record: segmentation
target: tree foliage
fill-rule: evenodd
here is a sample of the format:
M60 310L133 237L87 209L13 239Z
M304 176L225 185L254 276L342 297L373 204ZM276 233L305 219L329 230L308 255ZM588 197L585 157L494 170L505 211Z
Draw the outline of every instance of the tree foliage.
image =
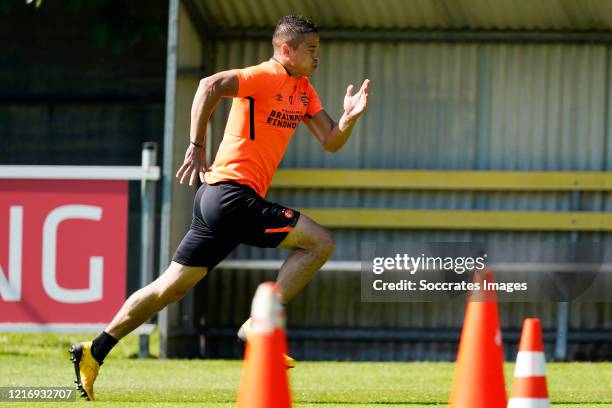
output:
M139 0L54 0L63 7L67 13L77 17L84 13L95 16L90 35L93 42L99 47L110 47L114 53L120 53L146 40L163 45L165 41L166 29L165 13L160 13L160 3L153 4ZM25 5L33 7L37 10L44 11L45 7L52 2L41 0L25 0ZM9 14L15 7L14 0L0 0L0 13Z

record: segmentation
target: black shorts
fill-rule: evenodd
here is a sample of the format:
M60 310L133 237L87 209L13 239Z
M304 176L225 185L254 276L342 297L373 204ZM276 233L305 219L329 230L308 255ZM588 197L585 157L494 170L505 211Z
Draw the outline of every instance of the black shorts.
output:
M197 191L194 202L192 223L189 230L175 252L173 261L188 266L204 266L210 270L220 262L240 243L267 248L277 247L298 222L299 212L265 200L250 187L234 182L228 181L209 185L205 183Z

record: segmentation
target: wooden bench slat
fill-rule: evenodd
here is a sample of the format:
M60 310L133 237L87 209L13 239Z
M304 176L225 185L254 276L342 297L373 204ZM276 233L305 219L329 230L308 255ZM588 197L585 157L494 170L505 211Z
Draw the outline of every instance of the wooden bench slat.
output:
M612 231L612 213L598 212L553 212L531 211L480 211L458 210L420 210L386 209L314 208L301 208L299 210L321 224L330 228L399 229L479 230L551 231Z
M612 172L527 172L505 171L432 171L410 170L371 170L349 169L280 169L272 180L272 188L311 188L334 189L381 189L426 190L484 191L612 191Z

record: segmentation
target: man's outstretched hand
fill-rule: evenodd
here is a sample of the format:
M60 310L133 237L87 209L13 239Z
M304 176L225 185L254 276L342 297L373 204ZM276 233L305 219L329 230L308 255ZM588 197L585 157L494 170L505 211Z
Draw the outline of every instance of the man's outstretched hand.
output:
M361 87L358 92L352 95L354 88L352 84L348 86L346 94L344 100L344 111L345 117L349 120L353 120L357 118L366 110L368 101L368 93L370 81L369 79L365 79Z
M204 183L204 173L210 170L207 166L204 148L190 144L186 152L184 161L175 176L179 179L180 184L183 184L184 180L189 176L189 186L194 185L196 178L199 174L200 181Z

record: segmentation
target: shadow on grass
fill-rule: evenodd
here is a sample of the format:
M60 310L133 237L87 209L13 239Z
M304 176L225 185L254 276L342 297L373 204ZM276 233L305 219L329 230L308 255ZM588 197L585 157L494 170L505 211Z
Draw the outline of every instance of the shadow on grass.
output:
M557 401L553 401L552 404L555 405L579 405L581 406L586 404L593 405L610 405L612 404L612 400L608 401Z
M328 405L362 405L366 406L377 405L431 405L431 406L446 405L446 402L416 401L407 401L381 402L363 401L365 402L345 401L335 401L331 402L327 401L311 401L305 402L302 401L298 402L293 402L297 404Z
M10 356L25 357L32 356L30 353L26 352L17 351L11 350L3 350L5 351L0 351L0 357L6 356Z

